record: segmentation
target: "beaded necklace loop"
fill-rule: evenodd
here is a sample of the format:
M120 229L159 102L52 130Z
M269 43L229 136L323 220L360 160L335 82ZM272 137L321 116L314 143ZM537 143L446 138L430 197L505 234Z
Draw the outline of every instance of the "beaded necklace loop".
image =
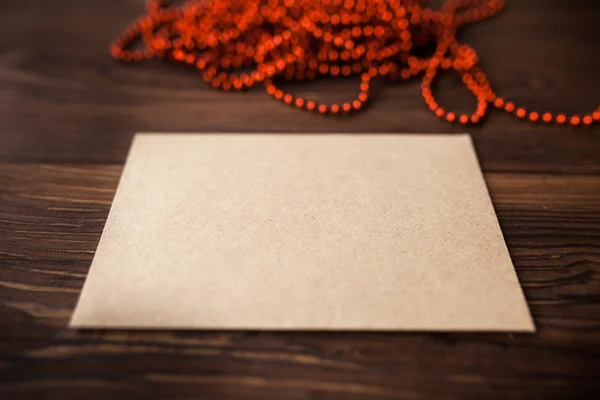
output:
M478 123L492 106L533 122L579 125L590 125L600 120L600 106L591 113L581 116L527 110L497 95L492 89L486 76L477 65L478 57L474 49L457 41L456 33L457 27L494 16L504 7L504 0L447 0L440 10L425 8L426 0L189 0L181 7L171 7L163 0L147 0L147 14L134 21L110 47L110 53L115 59L130 62L154 58L166 58L173 62L187 64L198 69L203 79L213 87L225 90L242 90L263 83L269 95L286 104L322 114L340 115L362 109L369 98L372 79L383 75L396 80L422 75L421 90L425 103L436 116L451 123L471 124ZM341 104L327 104L303 98L284 91L277 85L276 78L281 77L287 80L310 80L326 75L331 76L360 75L359 92L355 99ZM432 91L433 81L441 70L454 70L477 100L477 106L472 114L460 114L444 109L436 100ZM413 48L435 42L435 51L431 57L417 57ZM143 49L131 49L132 45L140 39L143 44ZM252 68L249 72L235 73L242 68Z

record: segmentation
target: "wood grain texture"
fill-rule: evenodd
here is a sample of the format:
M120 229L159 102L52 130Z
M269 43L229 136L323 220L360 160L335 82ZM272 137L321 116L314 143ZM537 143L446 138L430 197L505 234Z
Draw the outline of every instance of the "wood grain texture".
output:
M460 132L432 116L420 99L417 81L399 85L380 85L373 105L365 112L351 118L322 118L281 106L256 89L242 94L218 92L204 86L194 72L156 62L133 66L116 63L105 54L109 41L142 10L142 0L73 1L3 0L0 6L0 344L0 398L87 399L177 398L232 399L544 398L597 398L600 383L600 128L572 130L523 123L496 112L482 125L471 130L505 238L538 328L534 335L435 333L178 332L74 331L66 328L104 225L132 135L136 131L243 132ZM537 110L566 111L589 110L598 105L600 54L596 20L600 6L596 1L510 1L502 16L467 29L461 36L479 51L483 65L499 92ZM319 81L293 90L321 99L344 99L354 94L356 81ZM439 82L440 102L464 111L475 104L450 74Z

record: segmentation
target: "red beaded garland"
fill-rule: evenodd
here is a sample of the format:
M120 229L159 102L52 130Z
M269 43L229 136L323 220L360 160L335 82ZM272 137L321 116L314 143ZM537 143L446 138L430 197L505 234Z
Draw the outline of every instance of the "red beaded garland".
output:
M477 66L478 56L474 49L458 42L455 33L459 26L493 16L504 7L504 0L447 0L440 10L425 8L426 0L189 0L179 7L171 7L163 0L147 0L147 14L134 21L110 47L110 54L118 60L136 62L152 58L163 58L196 67L206 82L222 90L241 90L263 83L269 95L286 104L310 111L336 115L360 110L369 99L371 79L384 75L392 79L406 79L422 74L421 92L427 106L437 117L452 123L479 123L490 105L532 122L538 122L589 126L600 121L600 107L582 116L529 111L495 94L486 76ZM338 104L325 104L295 96L280 89L276 82L279 77L289 80L310 80L320 75L347 76L360 75L360 90L355 100ZM466 86L477 99L477 107L471 115L448 111L438 104L431 89L434 80L441 69L457 71ZM417 57L413 49L433 41L437 47L432 57ZM143 49L131 49L137 40L142 40ZM251 68L250 72L235 72L243 68Z

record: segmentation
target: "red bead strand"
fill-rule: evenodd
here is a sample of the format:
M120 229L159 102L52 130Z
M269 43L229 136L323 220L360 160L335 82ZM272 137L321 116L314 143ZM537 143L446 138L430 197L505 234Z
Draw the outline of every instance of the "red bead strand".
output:
M361 110L369 99L371 79L380 76L404 80L423 74L421 90L426 105L438 117L451 123L478 123L485 116L489 105L535 123L539 122L587 126L600 122L600 107L583 116L530 111L499 96L493 91L487 77L477 66L478 56L474 49L459 42L455 34L459 26L491 17L503 8L504 0L447 0L440 10L426 9L424 0L189 0L179 7L171 7L163 0L147 0L147 14L135 20L110 47L110 53L117 60L136 62L153 58L165 58L176 63L183 63L197 68L205 81L214 87L226 90L243 90L263 83L268 94L285 104L317 113L337 115ZM337 76L360 75L360 91L354 100L338 104L325 104L295 96L280 89L276 82L280 80L310 80L322 75ZM437 102L432 91L433 81L441 70L454 70L477 100L477 106L471 114L459 114L445 109ZM416 57L413 49L435 40L436 49L432 57ZM141 49L132 49L132 44L139 40L143 45ZM242 68L251 68L249 72L234 72Z

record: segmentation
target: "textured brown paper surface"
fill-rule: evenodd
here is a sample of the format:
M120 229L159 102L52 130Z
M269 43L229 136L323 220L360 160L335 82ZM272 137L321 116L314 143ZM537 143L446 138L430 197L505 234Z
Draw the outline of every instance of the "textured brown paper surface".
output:
M99 246L71 323L72 327L142 328L374 330L486 330L533 331L534 326L501 233L469 135L195 135L143 134L135 137Z

